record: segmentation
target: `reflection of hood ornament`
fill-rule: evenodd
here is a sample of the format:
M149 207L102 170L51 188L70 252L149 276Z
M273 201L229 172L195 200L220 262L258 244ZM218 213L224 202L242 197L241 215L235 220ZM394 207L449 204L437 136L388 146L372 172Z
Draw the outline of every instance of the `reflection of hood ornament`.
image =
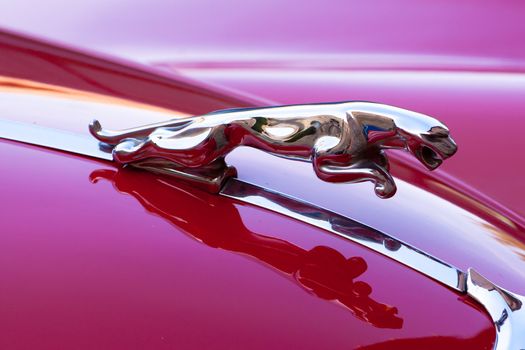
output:
M437 168L443 160L453 155L458 150L445 125L429 116L386 105L363 102L346 102L344 103L300 105L264 108L223 110L200 116L179 119L118 132L103 130L99 122L95 120L90 126L90 131L98 140L113 147L113 157L115 161L177 176L212 192L218 192L227 178L235 175L235 169L227 166L223 158L237 146L251 146L285 158L312 162L316 175L323 180L330 182L354 182L374 181L376 194L383 198L391 197L396 191L395 183L389 172L389 164L384 149L404 149L410 152L430 170Z
M102 179L109 180L117 191L134 197L150 212L162 217L198 241L211 247L248 256L265 263L267 267L290 276L302 287L319 298L330 301L336 301L347 309L358 319L379 328L402 329L403 319L399 316L397 307L378 302L373 297L373 285L357 279L366 273L368 266L364 258L357 256L347 258L340 252L329 246L319 245L309 250L282 239L254 232L244 224L241 214L233 202L205 193L198 197L192 195L177 185L175 181L167 182L149 174L139 174L128 169L109 170L101 169L90 174L90 180L95 183ZM371 229L356 223L347 231L360 230L360 236L366 237L368 232L376 240L377 234ZM225 219L228 223L229 230L216 230L217 225L224 227ZM203 213L207 213L207 220L201 220ZM311 207L312 213L317 210Z

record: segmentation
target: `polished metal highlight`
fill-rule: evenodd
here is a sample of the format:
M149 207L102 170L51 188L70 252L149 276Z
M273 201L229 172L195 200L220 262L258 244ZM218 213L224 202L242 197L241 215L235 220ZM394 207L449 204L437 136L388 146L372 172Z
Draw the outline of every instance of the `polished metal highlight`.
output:
M320 228L373 250L413 269L460 293L469 295L483 306L493 321L496 331L496 340L493 350L518 350L525 349L525 297L508 291L495 285L472 269L464 272L385 233L375 230L346 217L301 201L236 179L229 179L219 194L225 196L270 210ZM4 120L0 120L0 138L56 149L105 160L112 160L112 154L102 147L93 138L35 125Z
M525 349L525 296L515 294L497 286L472 269L468 269L466 284L467 294L477 300L486 310L490 316L494 324L496 331L496 337L494 350L521 350Z
M90 131L99 141L113 148L113 159L120 164L129 164L180 177L212 192L218 192L228 178L236 175L235 169L227 166L224 157L238 146L254 147L281 157L311 162L316 175L324 181L353 183L371 180L375 185L375 193L382 198L392 197L397 189L389 171L389 163L384 149L404 149L411 153L430 170L437 168L443 160L453 155L458 150L446 126L434 118L418 113L387 105L364 102L345 102L326 104L294 105L275 107L222 110L199 116L177 119L122 131L105 131L97 120L90 124Z
M71 132L49 128L33 124L24 123L5 119L0 119L0 138L26 143L69 152L107 160L112 160L112 153L101 149L98 143L93 141L92 137L88 135L82 135Z
M465 274L458 269L444 262L393 237L341 215L305 202L270 191L257 186L233 179L226 183L220 194L225 196L261 207L287 216L325 230L366 247L405 265L459 292L465 292Z

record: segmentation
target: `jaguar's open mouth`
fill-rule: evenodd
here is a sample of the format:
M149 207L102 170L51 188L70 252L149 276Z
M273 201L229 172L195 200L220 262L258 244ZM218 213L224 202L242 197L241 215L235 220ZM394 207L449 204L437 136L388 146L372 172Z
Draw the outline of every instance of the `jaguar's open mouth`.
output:
M435 152L435 151L430 148L426 146L422 146L419 150L417 156L418 159L430 170L431 170L435 169L441 165L443 161L442 157Z

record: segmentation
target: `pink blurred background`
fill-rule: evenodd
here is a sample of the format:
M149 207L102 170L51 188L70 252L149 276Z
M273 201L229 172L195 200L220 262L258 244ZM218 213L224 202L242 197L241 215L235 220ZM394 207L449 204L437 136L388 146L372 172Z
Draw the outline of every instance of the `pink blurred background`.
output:
M317 65L380 65L386 62L401 66L413 64L425 67L444 66L459 68L466 65L498 69L524 69L525 49L525 2L516 0L498 1L430 1L399 0L348 1L343 0L321 1L278 0L256 1L225 0L177 1L154 0L146 1L111 0L72 1L56 0L1 0L0 5L0 26L21 31L104 52L145 62L233 60L244 62L265 61L271 64L291 64L295 61Z

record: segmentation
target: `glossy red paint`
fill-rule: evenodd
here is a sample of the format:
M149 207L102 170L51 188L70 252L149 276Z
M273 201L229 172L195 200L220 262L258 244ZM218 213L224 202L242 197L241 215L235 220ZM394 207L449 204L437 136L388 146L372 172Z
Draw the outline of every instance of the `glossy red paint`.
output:
M197 86L185 77L175 80L156 69L129 62L110 60L106 58L94 56L8 32L0 32L0 76L27 80L85 91L143 103L187 113L197 114L216 109L251 105L246 98L240 98L213 90L207 89L201 84Z
M1 190L4 204L1 213L0 257L2 284L0 298L1 347L55 349L73 347L77 349L182 348L299 348L306 349L371 347L394 341L392 348L414 349L429 339L463 348L491 349L494 335L491 323L477 305L429 279L369 250L309 226L270 212L184 186L172 180L136 170L115 169L110 164L6 141L1 141L0 156L7 167L3 170Z

